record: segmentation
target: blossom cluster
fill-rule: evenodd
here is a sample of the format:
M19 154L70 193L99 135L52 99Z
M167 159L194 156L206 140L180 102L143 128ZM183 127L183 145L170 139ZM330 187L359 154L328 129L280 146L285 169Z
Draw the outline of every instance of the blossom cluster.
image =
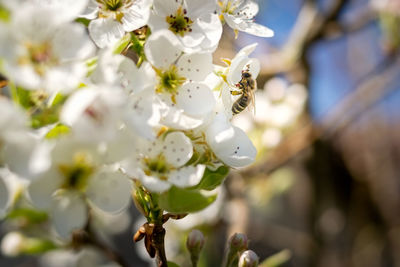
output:
M274 34L271 30L253 21L259 6L251 0L91 0L84 1L60 0L19 0L0 2L0 72L7 80L7 86L2 89L0 97L0 165L3 170L0 174L0 210L3 215L10 210L20 196L24 195L36 208L48 212L57 232L61 237L68 238L74 230L83 228L87 222L90 209L112 213L120 212L129 204L133 188L141 188L169 200L182 191L202 196L202 190L212 190L221 183L206 181L207 177L218 177L222 170L247 166L253 162L258 152L244 131L231 123L233 117L232 106L248 89L241 87L244 72L256 79L260 68L258 60L249 56L257 45L245 46L232 60L225 60L225 67L213 64L213 52L217 49L225 22L236 32L241 31L268 38ZM159 204L166 210L190 211L181 209L177 200ZM10 181L12 175L18 176L19 190L11 190ZM206 208L205 203L192 210ZM208 204L212 202L204 195Z

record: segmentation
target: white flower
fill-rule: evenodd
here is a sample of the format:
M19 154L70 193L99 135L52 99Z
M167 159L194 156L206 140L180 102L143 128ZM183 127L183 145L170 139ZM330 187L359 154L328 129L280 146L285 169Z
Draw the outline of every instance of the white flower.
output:
M216 13L216 8L217 8L215 0L208 0L204 1L196 0L154 0L153 10L148 23L153 33L163 29L167 29L175 35L183 46L184 51L189 53L203 51L212 52L216 49L222 33L222 26L217 14Z
M244 131L237 127L232 125L224 113L218 113L214 118L214 120L209 124L205 130L206 139L208 144L217 157L225 164L232 167L243 167L253 163L258 152Z
M63 237L67 238L73 230L78 229L84 226L87 220L88 212L88 204L110 213L116 213L126 208L130 200L131 182L121 173L114 168L104 166L102 157L98 150L97 146L80 143L71 138L59 139L51 153L52 163L49 169L32 181L28 188L29 196L35 206L42 209L49 210L55 227L58 233Z
M201 123L201 117L209 113L213 110L215 104L215 100L211 90L206 84L199 82L206 78L212 71L212 57L210 53L182 54L182 48L177 39L170 31L164 30L160 30L150 36L145 46L146 55L149 61L156 69L158 80L158 84L156 87L156 92L167 106L167 110L164 123L176 126L180 129L185 127L185 125L179 123L185 121L196 120ZM198 122L186 124L186 126L192 127L198 126ZM181 109L185 114L177 115L181 113ZM182 118L186 114L190 117Z
M150 10L151 2L150 0L90 0L87 10L81 16L91 20L88 27L89 33L94 42L101 48L108 47L112 45L124 36L125 32L130 32L139 28L147 24Z
M189 161L193 154L193 147L190 139L181 132L173 132L168 134L164 139L160 138L154 141L141 140L141 146L131 158L122 164L127 174L132 177L140 180L148 190L158 192L163 192L167 190L173 185L180 187L188 187L193 186L199 183L203 175L205 169L205 165L189 166L184 165Z
M25 189L28 182L22 179L10 171L6 168L0 168L0 219L4 216L10 207L14 204L16 199Z
M87 142L92 142L109 141L115 138L122 121L122 111L126 103L126 96L122 90L123 89L115 88L91 87L79 90L70 96L64 105L60 117L60 121L65 124L71 127L72 131L78 139Z
M75 19L84 11L88 4L88 0L78 0L80 1L72 0L16 0L12 1L2 0L0 2L13 12L14 11L20 9L22 5L27 6L29 4L30 8L35 8L46 9L53 13L57 14L58 20L67 22L67 21L71 22Z
M12 14L10 24L4 25L0 25L0 54L4 59L6 74L11 79L18 85L31 90L44 89L50 92L67 92L77 87L87 71L85 63L82 61L90 56L94 50L94 46L87 35L84 27L81 24L65 22L65 18L57 14L53 9L37 7L30 5L25 5L15 10Z
M46 168L46 162L41 161L42 158L37 156L45 152L38 147L39 139L27 128L28 120L23 112L9 100L3 97L0 97L0 163L4 163L10 170L24 178L28 178Z
M259 11L258 4L252 0L219 0L218 3L220 7L220 12L222 13L224 20L230 27L236 31L242 31L254 35L262 37L271 37L275 34L272 30L262 25L258 24L254 22L254 18Z

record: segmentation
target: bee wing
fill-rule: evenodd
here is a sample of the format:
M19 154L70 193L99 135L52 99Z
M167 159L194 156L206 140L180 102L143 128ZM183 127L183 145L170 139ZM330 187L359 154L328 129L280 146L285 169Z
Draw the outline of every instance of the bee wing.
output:
M253 111L254 116L256 112L255 97L255 92L257 89L257 84L255 80L254 81L254 87L249 90L250 102L250 106L251 106L253 110Z

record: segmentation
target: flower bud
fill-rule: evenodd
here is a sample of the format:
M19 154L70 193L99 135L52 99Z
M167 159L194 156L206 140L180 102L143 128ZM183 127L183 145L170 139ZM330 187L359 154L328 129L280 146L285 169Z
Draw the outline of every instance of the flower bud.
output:
M235 234L231 236L228 242L227 250L225 251L224 260L224 266L230 266L233 264L238 262L238 257L243 251L247 250L248 246L248 239L246 235L242 233L235 233Z
M248 239L246 235L242 233L234 233L236 234L232 235L229 241L229 246L231 250L238 251L243 251L247 249L248 247Z
M14 257L19 255L22 251L24 246L25 238L21 233L17 232L10 232L3 237L1 244L1 252L5 255Z
M192 230L189 234L187 239L186 246L190 253L193 266L197 266L197 262L199 258L199 255L205 243L205 239L203 234L201 231L197 230Z
M241 267L257 267L258 265L259 259L256 253L251 250L246 250L248 251L243 252L240 257L238 266Z
M194 250L199 251L203 248L205 241L205 239L203 233L200 231L195 229L190 232L188 236L186 245L190 252Z

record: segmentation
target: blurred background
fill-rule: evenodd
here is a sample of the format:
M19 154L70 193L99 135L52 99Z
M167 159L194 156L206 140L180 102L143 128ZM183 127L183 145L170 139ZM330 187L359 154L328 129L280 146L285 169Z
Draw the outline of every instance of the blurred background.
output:
M274 38L263 39L240 32L237 41L231 28L226 28L218 50L215 54L214 63L221 64L220 58L232 58L239 49L256 41L258 46L252 57L260 58L262 69L257 81L256 113L244 112L235 117L235 123L250 135L259 152L256 163L247 169L232 171L226 180L216 203L202 212L188 217L181 221L167 222L167 258L189 267L189 257L184 248L187 234L193 227L202 230L208 239L199 266L220 266L227 239L235 232L246 233L250 241L249 247L263 260L272 256L267 266L375 267L382 266L400 266L400 90L400 67L399 56L400 34L400 0L259 0L260 11L255 21L274 29ZM134 244L131 237L143 221L132 206L125 214L98 221L96 227L102 241L108 244L128 266L153 266L145 252L142 243ZM72 251L52 251L41 257L29 257L7 258L0 254L0 266L100 266L105 266L98 254L104 254L104 247L90 247L78 254ZM0 232L0 238L16 225L3 225ZM63 265L61 259L71 263Z

